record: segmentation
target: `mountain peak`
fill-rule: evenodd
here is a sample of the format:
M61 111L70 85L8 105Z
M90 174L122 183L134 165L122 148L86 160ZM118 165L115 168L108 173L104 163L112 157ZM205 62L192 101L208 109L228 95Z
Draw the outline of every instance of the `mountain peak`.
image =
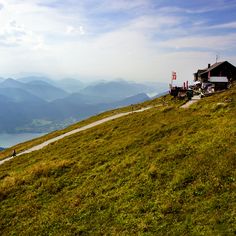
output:
M1 81L0 87L3 87L1 88L6 87L11 87L18 88L22 87L22 83L14 79L10 78L7 79L2 82Z

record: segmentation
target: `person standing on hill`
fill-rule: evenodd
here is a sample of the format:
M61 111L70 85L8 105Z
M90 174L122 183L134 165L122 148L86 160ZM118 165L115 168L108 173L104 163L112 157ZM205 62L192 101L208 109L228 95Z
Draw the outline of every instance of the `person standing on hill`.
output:
M16 150L14 148L12 155L12 157L15 157L16 155Z

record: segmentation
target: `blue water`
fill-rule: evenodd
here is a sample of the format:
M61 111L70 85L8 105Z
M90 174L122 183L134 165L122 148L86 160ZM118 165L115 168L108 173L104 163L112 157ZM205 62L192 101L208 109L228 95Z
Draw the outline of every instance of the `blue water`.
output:
M0 147L1 147L5 148L10 147L19 143L33 139L40 136L42 136L46 133L30 133L12 134L0 133Z

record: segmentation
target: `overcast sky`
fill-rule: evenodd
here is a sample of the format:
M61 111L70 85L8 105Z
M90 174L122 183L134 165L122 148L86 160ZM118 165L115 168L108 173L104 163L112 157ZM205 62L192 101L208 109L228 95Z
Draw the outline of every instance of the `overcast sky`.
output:
M92 0L0 0L0 77L8 77L34 74L41 74L56 78L70 77L79 78L89 77L109 79L120 78L137 81L150 81L169 82L172 71L177 71L177 81L192 80L193 74L198 68L206 67L208 63L214 63L218 54L219 61L227 60L236 66L236 0Z

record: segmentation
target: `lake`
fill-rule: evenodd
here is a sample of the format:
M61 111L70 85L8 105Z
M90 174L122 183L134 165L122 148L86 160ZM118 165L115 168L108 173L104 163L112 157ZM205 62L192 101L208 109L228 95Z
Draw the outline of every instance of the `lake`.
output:
M19 143L21 143L35 138L41 136L45 135L45 133L26 133L14 134L0 133L0 147L1 147L5 148L10 147Z

